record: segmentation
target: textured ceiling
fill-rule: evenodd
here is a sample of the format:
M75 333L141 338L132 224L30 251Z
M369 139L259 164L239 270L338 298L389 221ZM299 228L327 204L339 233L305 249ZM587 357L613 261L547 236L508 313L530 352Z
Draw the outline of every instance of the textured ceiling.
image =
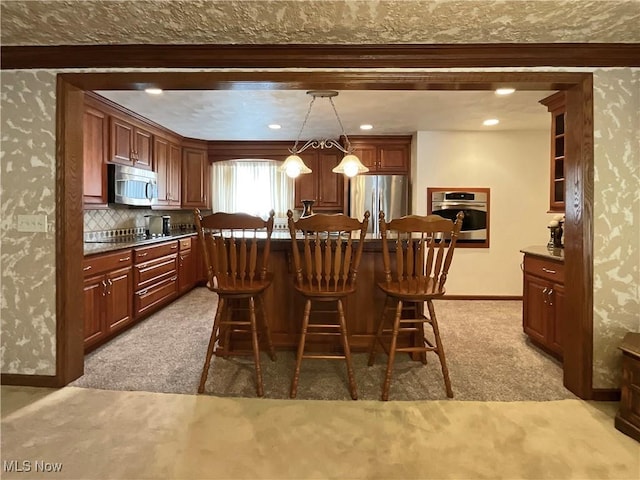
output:
M145 44L287 44L399 44L488 43L540 43L569 42L640 43L640 5L638 1L541 0L529 1L516 0L436 1L412 0L378 1L346 0L340 1L300 0L296 1L254 0L219 1L204 0L68 1L40 0L12 1L1 1L1 40L3 45Z
M487 131L498 130L549 130L550 114L538 101L551 93L542 91L516 92L509 96L499 96L487 91L368 91L346 90L333 100L347 135L365 134L392 135L412 134L417 131L449 130ZM303 90L246 90L240 91L219 90L215 91L170 91L157 96L138 91L115 91L98 93L184 136L209 140L291 140L297 138L311 99ZM319 97L314 104L301 138L337 138L341 131L329 101ZM484 127L481 122L488 118L499 118L498 126ZM365 132L359 131L359 124L370 123L375 129ZM281 124L282 128L275 131L268 128L271 123Z
M0 2L1 40L2 45L160 44L422 44L475 43L546 43L567 42L590 43L640 43L640 1L539 0L531 1L512 0L436 1L412 0L378 1L346 0L253 1L174 0L94 1L13 0ZM492 92L368 92L351 91L342 93L335 101L348 134L357 134L359 123L374 123L372 134L402 134L422 130L481 130L480 121L489 116L499 118L502 123L493 129L529 129L548 128L548 113L536 102L549 92L518 92L509 98L496 98ZM115 101L185 136L210 139L291 139L296 137L309 101L303 91L203 92L168 92L154 99L140 92L112 92L105 94ZM335 136L336 122L332 112L316 103L304 136ZM273 133L264 127L271 122L283 124L282 130Z

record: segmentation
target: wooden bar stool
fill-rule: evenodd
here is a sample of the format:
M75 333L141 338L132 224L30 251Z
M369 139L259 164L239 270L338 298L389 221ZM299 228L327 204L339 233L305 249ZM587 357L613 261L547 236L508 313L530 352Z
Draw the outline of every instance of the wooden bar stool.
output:
M295 275L294 288L306 299L300 338L297 351L295 368L290 391L290 398L296 398L302 359L345 359L351 399L357 400L357 390L353 370L347 330L343 307L343 299L355 291L357 272L361 257L370 214L367 210L362 222L341 214L317 214L294 221L293 213L290 209L287 213L291 238ZM343 347L344 355L328 354L305 354L305 345L308 336L339 336ZM322 323L310 322L312 302L336 302L337 322L331 324L327 319ZM298 248L299 239L302 246L302 255ZM331 310L322 310L321 313L329 313ZM359 240L354 245L354 239Z
M260 311L261 324L272 361L276 358L262 296L264 292L272 283L273 276L267 269L275 212L271 211L267 220L246 214L214 213L203 218L197 208L194 212L195 222L207 269L207 288L218 294L218 303L205 361L197 393L203 393L210 365L211 357L215 353L226 358L230 355L253 355L256 374L256 389L258 397L264 395L260 356L257 315ZM230 351L231 332L248 332L251 337L252 351ZM248 320L241 320L235 315L242 300L248 300Z
M455 223L436 215L421 216L411 215L385 222L384 212L380 212L379 220L382 239L382 255L385 279L377 285L386 293L385 307L374 338L370 347L368 365L373 365L379 343L388 355L387 367L382 387L381 400L388 401L392 371L396 352L421 352L423 363L426 363L426 352L434 352L438 355L441 365L447 396L452 399L453 395L443 347L439 332L433 300L445 295L445 285L457 239L464 216L463 212L458 212ZM422 338L421 345L397 348L397 340L400 333L418 334ZM401 318L403 307L405 303L416 304L415 312L421 312L414 318ZM395 313L393 317L392 328L385 328L387 307L395 302ZM435 339L435 345L424 336L424 323L431 325ZM424 301L426 302L429 316L422 314ZM383 337L391 335L389 345L383 343Z

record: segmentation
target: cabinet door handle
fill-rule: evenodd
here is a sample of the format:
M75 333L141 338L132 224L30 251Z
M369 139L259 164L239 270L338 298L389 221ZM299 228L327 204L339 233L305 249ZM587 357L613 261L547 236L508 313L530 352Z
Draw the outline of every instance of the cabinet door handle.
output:
M106 281L104 280L102 280L101 283L103 287L102 296L105 296L106 294L106 287L107 289Z
M140 296L146 295L148 293L148 289L145 289L137 293Z
M129 260L131 258L128 256L124 258L120 258L119 261L120 262L124 262Z
M171 279L171 281L176 281L177 280L177 276L173 276Z
M543 291L543 302L546 306L547 303L548 287L545 287Z
M551 270L544 267L542 267L542 270L547 273L556 274L556 271L555 270Z
M553 306L553 299L552 295L554 292L552 288L551 287L547 293L549 299L548 304L549 306Z
M93 267L90 265L86 266L83 269L83 271L87 271L91 269Z
M143 252L145 253L138 253L137 256L140 257L144 257L148 255L148 252Z
M172 251L173 249L177 249L179 247L176 245L172 245L174 246L171 246Z
M113 283L111 279L107 279L107 294L110 295L111 295L111 288Z

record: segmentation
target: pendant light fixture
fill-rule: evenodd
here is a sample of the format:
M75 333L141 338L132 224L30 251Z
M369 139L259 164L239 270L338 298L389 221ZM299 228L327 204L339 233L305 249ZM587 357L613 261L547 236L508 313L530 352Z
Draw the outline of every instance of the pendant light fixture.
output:
M346 154L342 160L336 167L331 170L335 173L341 173L349 177L352 177L358 174L368 172L368 168L362 164L358 157L352 153L352 148L336 109L332 98L338 95L338 91L328 90L313 90L307 92L312 98L307 112L293 147L288 150L292 153L285 160L283 164L280 168L290 177L295 178L301 174L311 173L313 171L309 167L305 165L299 153L304 152L308 147L317 148L330 148L334 147ZM327 98L331 105L341 130L342 135L345 140L345 148L337 140L331 139L314 139L308 140L303 146L298 147L302 133L310 115L313 104L317 98Z

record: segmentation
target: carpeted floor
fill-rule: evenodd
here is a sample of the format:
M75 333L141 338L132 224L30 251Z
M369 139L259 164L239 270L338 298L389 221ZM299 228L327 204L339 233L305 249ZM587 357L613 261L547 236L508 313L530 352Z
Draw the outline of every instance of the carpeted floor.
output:
M518 301L441 301L435 303L456 400L479 401L539 401L577 398L562 386L562 368L558 362L528 343L521 326L522 304ZM85 360L85 375L71 384L75 386L103 389L192 394L196 392L209 337L216 296L204 288L198 288L87 356ZM390 398L396 400L429 400L446 399L440 366L436 355L430 353L428 365L410 361L407 356L399 355L394 370ZM298 395L298 399L349 400L344 363L332 361L303 361ZM209 395L255 397L253 364L250 358L234 357L228 360L214 358L205 391ZM278 352L278 360L272 363L264 353L262 359L266 398L287 398L293 369L294 353ZM387 356L380 354L374 367L366 367L366 354L356 354L354 358L356 379L360 399L378 400Z
M640 470L640 444L613 428L615 405L572 400L543 402L371 401L302 401L110 391L70 387L54 390L2 386L2 441L3 479L172 479L189 480L212 479L403 479L577 479L638 479ZM60 464L60 473L36 473L35 461ZM10 461L31 462L32 472L9 471Z

